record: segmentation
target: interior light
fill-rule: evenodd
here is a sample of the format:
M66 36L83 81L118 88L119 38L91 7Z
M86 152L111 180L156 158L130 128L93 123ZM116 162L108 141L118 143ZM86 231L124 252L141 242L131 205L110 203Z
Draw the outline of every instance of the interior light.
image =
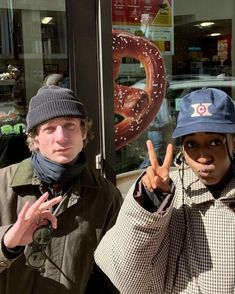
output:
M222 34L220 33L211 33L210 36L215 37L216 36L220 36Z
M201 23L200 24L201 27L206 27L214 25L214 22L203 22Z
M48 24L52 19L52 17L44 17L41 21L42 24Z

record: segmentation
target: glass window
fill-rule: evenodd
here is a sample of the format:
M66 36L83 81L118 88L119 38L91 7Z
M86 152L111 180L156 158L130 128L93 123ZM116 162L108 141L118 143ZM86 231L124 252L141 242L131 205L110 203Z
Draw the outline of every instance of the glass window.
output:
M27 111L27 107L29 100L43 83L52 84L59 84L69 88L68 66L67 45L66 16L65 13L65 1L58 0L56 3L42 0L36 1L25 0L27 1L1 1L0 8L0 128L2 134L7 135L24 132L25 128L22 124L20 128L13 128L18 123L25 124L25 118Z
M233 44L235 4L233 0L217 1L206 0L200 1L201 5L192 0L187 1L177 0L126 0L112 0L113 33L113 65L114 87L115 126L116 142L116 170L117 174L143 168L149 164L145 142L149 138L153 141L160 162L163 160L167 144L172 141L174 145L175 154L179 151L178 142L173 142L171 137L178 114L181 97L194 90L204 87L212 87L219 88L234 96L235 83L234 54L231 50ZM148 41L158 49L151 48L147 51ZM139 128L133 126L132 124L136 117ZM123 122L129 123L128 127L123 131ZM123 46L115 47L116 39ZM161 60L163 61L165 73L161 67ZM144 109L142 115L136 116L136 112L140 113ZM131 44L127 44L127 38L131 39ZM157 50L161 51L161 56L156 54ZM120 137L124 140L119 144ZM126 37L129 32L132 37ZM161 87L166 87L160 93ZM148 109L154 108L153 113ZM135 88L140 89L134 93ZM147 125L142 122L147 121Z

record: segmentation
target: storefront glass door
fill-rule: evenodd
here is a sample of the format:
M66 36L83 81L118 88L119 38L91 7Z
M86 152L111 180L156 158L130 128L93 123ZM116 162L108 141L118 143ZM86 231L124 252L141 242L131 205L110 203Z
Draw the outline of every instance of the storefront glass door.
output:
M70 87L67 45L67 31L65 1L61 0L57 1L55 6L53 2L43 0L35 1L28 0L24 1L20 0L16 1L11 0L0 2L0 168L19 161L31 155L25 143L26 137L25 132L26 126L25 121L29 100L43 84L56 84L66 87Z
M114 102L115 112L116 173L119 174L139 170L148 166L149 160L147 155L146 140L151 139L155 146L159 161L163 160L167 144L172 142L174 146L175 154L179 152L179 142L173 142L171 137L179 111L180 99L186 94L201 87L212 87L222 89L235 99L235 69L234 65L235 59L234 46L235 2L231 0L219 1L206 0L197 2L193 1L169 0L130 0L126 1L118 0L112 0L113 47Z
M0 4L0 121L1 133L5 135L14 134L14 125L17 123L25 123L25 117L29 100L43 84L47 77L47 83L54 83L69 87L67 44L67 33L65 11L65 1L61 0L57 1L55 6L53 2L40 0L38 1L22 1L1 1ZM54 73L58 74L48 78L48 76ZM24 132L24 128L20 130Z

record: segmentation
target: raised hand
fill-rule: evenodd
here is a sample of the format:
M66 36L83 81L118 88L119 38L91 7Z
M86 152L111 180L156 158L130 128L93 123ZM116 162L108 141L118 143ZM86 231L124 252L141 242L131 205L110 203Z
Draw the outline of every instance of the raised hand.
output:
M142 178L142 184L150 191L157 189L163 192L169 192L170 190L169 179L169 171L173 158L173 147L171 143L167 147L166 153L163 164L159 165L155 151L152 143L151 140L147 140L146 144L147 146L150 162L151 165L146 169L146 173L145 174Z
M26 202L19 214L16 223L8 230L4 236L3 242L7 248L13 248L17 246L24 246L31 243L33 234L36 229L41 226L50 223L54 229L57 227L57 220L50 210L51 207L58 203L62 200L62 196L59 196L47 201L49 194L46 192L34 203L30 206L29 202Z

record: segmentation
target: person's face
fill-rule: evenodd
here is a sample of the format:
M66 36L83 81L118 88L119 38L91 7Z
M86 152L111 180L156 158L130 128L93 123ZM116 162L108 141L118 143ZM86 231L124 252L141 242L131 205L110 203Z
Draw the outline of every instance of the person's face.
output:
M226 146L226 137L227 139L229 152L232 154L233 148L233 142L232 135L228 135L226 136L222 134L212 133L197 133L185 136L183 140L183 153L185 160L188 165L205 185L212 185L221 183L226 176L229 169L231 163Z
M77 157L83 147L83 140L86 138L87 134L83 127L81 129L81 121L79 118L67 117L58 118L52 119L44 123L37 127L37 134L35 140L34 147L40 151L42 155L46 157L51 160L61 164L65 164L73 162Z

